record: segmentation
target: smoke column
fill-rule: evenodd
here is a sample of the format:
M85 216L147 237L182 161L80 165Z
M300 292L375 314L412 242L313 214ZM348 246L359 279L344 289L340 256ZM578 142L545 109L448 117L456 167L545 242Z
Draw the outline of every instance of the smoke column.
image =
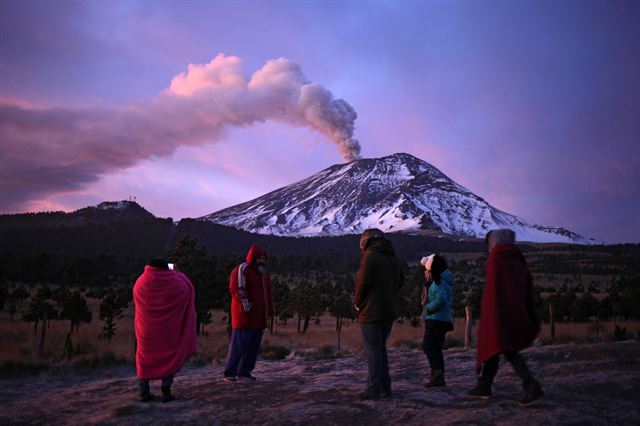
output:
M270 60L249 78L245 72L240 58L220 54L207 64L189 64L187 71L174 77L169 87L151 101L112 109L34 108L21 103L0 100L0 210L15 208L24 202L55 192L76 190L110 172L130 167L143 159L170 156L177 147L214 143L222 138L225 128L251 125L257 122L274 121L296 126L306 126L320 132L336 145L346 161L359 159L360 143L353 137L356 112L345 100L335 98L323 85L307 81L297 63L284 58Z

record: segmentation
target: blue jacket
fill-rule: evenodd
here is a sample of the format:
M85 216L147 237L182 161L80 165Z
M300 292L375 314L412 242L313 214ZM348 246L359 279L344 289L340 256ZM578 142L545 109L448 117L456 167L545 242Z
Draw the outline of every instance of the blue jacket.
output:
M441 274L439 284L433 281L431 283L428 290L428 302L424 306L422 314L422 318L426 320L452 321L452 317L453 285L453 273L448 269Z

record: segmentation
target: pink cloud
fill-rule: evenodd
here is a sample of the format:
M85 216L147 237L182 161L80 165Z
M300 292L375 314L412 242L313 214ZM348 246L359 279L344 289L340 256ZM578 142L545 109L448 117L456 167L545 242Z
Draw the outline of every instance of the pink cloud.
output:
M249 79L245 76L240 58L220 54L209 63L202 65L189 64L188 71L173 78L169 89L150 102L135 104L120 108L37 108L17 102L0 102L0 135L4 142L0 149L0 211L10 211L22 208L30 201L44 199L50 194L80 190L105 175L134 166L144 159L167 158L180 146L198 146L221 140L229 129L270 121L310 128L328 137L347 159L357 158L361 147L353 137L355 111L344 100L336 99L324 86L306 81L298 64L283 58L269 61Z

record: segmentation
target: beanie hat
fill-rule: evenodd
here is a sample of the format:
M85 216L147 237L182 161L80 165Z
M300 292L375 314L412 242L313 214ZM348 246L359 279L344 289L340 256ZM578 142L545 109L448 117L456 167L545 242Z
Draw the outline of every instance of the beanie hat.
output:
M422 257L421 261L420 262L425 268L426 270L430 271L435 255L436 254L432 254L427 257Z

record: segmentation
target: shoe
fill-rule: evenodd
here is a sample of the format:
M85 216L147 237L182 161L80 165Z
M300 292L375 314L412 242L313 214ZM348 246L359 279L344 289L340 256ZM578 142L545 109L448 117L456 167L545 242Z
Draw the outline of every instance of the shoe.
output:
M227 383L233 383L237 381L237 378L234 376L225 376L224 378L223 376L223 381Z
M492 395L491 389L487 387L480 387L478 386L468 392L467 391L467 395L471 397L485 399L489 399Z
M444 377L444 373L440 370L435 370L432 374L430 379L425 385L426 388L437 387L445 387L446 385Z
M529 406L541 401L540 400L545 396L539 384L537 382L530 390L526 392L524 397L517 402L521 406Z
M165 387L164 386L161 388L163 396L162 397L162 401L163 403L167 403L172 401L175 400L175 395L174 397L171 393L171 389L169 386Z
M246 375L240 375L236 378L239 380L245 380L252 381L256 381L257 379L256 377L250 374Z
M141 393L139 396L139 401L142 402L149 402L153 400L155 396L152 394L148 392L144 392L146 393Z
M370 392L366 391L368 392L364 392L358 395L358 398L362 400L368 400L379 399L381 398L381 394L378 392Z

